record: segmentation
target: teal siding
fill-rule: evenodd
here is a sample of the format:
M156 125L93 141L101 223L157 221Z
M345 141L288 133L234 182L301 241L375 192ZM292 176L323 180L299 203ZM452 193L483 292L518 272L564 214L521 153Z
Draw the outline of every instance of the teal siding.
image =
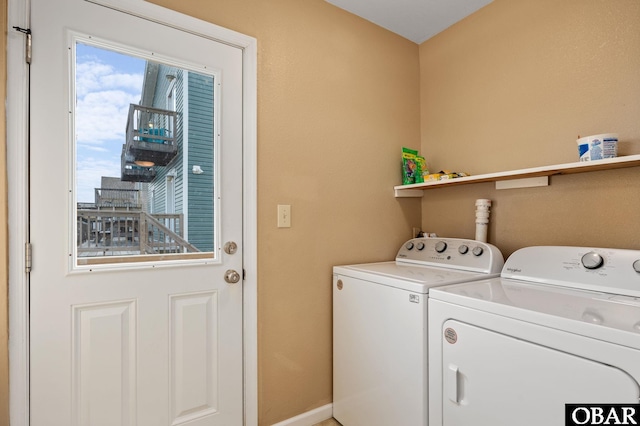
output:
M150 185L150 190L154 190L153 209L153 213L166 213L166 183L167 175L174 169L176 174L175 183L175 194L174 213L183 213L182 179L178 177L182 175L182 168L183 120L183 116L179 113L177 117L176 130L176 134L178 145L178 155L166 166L154 166L157 174L156 177ZM166 109L166 94L172 81L164 77L167 75L175 75L176 93L176 111L182 111L183 99L183 71L173 67L160 65L154 98L152 106L157 108Z
M214 174L213 166L214 162L214 125L213 110L214 82L212 77L190 72L189 77L189 122L188 147L189 171L195 165L200 165L204 171L203 175L189 174L188 197L188 204L189 218L188 222L190 242L203 251L213 251L214 231L214 202L213 198Z
M155 95L152 106L163 109L167 109L166 96L171 80L164 76L175 75L176 93L175 97L176 111L178 112L176 134L178 146L178 155L166 166L156 166L156 178L149 185L149 190L153 192L153 213L165 213L167 195L166 180L169 173L175 170L175 213L188 214L186 219L188 240L201 251L213 251L214 231L213 168L214 162L214 123L213 110L214 82L212 77L186 71L160 64L155 90ZM183 172L185 143L184 132L187 123L188 134L186 140L186 146L189 164L187 170ZM193 165L199 165L205 173L199 175L191 173ZM187 105L188 116L183 114ZM184 90L184 84L188 84L188 90ZM184 179L188 179L188 185L185 185ZM188 187L188 195L184 192Z

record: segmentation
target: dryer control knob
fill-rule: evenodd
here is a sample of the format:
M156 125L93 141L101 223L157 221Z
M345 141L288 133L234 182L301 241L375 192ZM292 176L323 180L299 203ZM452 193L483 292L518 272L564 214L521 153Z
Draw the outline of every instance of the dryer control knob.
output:
M482 247L478 246L477 246L473 248L472 253L476 256L480 256L482 255L484 251Z
M467 253L469 249L467 245L463 245L459 246L458 252L461 254L465 254Z
M582 319L583 321L595 324L601 324L604 322L604 318L599 314L595 312L589 310L585 310L582 315Z
M445 251L447 247L447 243L443 241L438 241L435 245L435 250L439 253L441 253Z
M423 242L419 242L416 247L418 251L422 251L425 247L425 244Z
M414 247L414 243L412 242L408 242L407 244L406 242L405 248L408 250L412 250Z
M581 262L584 267L588 269L597 269L603 265L604 261L601 255L595 252L589 252L582 256Z
M633 263L633 267L636 272L640 273L640 259L638 260L637 260Z

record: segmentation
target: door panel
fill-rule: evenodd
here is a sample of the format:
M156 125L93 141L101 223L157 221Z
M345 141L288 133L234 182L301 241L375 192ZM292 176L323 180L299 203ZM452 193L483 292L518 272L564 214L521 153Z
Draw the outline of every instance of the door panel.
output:
M236 177L242 175L242 52L236 48L80 0L32 0L34 46L31 73L30 234L34 259L30 279L30 399L32 425L184 425L242 425L242 284L227 284L223 279L226 269L242 270L242 181ZM211 77L217 88L220 113L212 118L217 127L210 140L214 158L213 167L201 167L203 174L193 174L188 151L178 164L169 164L181 188L198 187L196 179L208 175L216 203L213 250L207 256L173 257L162 252L145 257L142 253L130 254L118 262L83 264L78 261L78 243L82 238L78 189L82 183L76 167L78 134L75 47L79 38L95 45ZM118 229L120 241L131 240L154 233L141 230L140 224L120 213L117 207L110 222L111 244ZM231 256L219 250L224 241L235 241L240 248ZM184 200L189 193L174 194ZM157 139L163 135L151 133Z
M124 301L122 302L73 307L72 378L73 376L72 391L73 411L75 424L88 425L100 424L104 425L135 424L135 407L130 400L136 389L136 301Z
M220 325L217 321L218 302L217 293L213 292L171 297L171 338L170 349L172 354L171 358L170 375L172 382L171 387L171 417L179 423L188 421L194 417L192 413L216 412L220 409L218 398L218 370L216 361L219 357L220 348L218 342L217 330Z

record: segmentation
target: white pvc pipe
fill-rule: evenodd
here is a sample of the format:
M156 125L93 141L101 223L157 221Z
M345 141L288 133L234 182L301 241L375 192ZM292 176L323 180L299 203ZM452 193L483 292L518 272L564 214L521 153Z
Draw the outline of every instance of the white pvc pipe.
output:
M483 242L487 242L487 234L489 221L489 217L490 213L489 209L491 205L491 200L485 199L477 199L476 202L476 231L475 240Z

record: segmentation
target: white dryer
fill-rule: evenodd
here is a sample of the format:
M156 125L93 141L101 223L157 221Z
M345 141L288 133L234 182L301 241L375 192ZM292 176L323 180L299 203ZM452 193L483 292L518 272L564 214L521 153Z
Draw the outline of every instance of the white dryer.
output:
M530 247L517 251L508 258L500 277L431 290L429 301L429 392L429 426L565 426L565 420L565 404L638 404L640 393L640 251L573 247ZM585 410L575 424L591 424Z
M399 250L395 261L334 267L333 286L333 416L344 426L425 426L427 422L427 297L431 287L476 280L499 275L504 262L502 254L495 246L477 241L448 238L418 238L406 242Z

